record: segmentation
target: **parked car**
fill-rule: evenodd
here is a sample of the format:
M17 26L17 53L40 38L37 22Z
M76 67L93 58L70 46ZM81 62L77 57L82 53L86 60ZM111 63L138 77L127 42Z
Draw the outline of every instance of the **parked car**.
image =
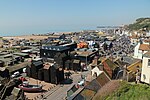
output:
M26 68L23 68L23 72L26 73Z
M85 82L85 80L83 79L77 83L79 86L84 86Z
M19 71L15 72L13 72L15 73L11 75L11 78L14 78L20 75Z

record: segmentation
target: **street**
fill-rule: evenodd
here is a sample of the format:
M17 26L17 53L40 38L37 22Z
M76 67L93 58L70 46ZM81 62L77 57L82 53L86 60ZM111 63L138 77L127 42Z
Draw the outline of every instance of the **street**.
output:
M73 80L72 84L64 84L63 86L59 85L58 85L46 93L44 97L45 97L46 100L61 100L65 99L65 98L67 95L67 91L68 91L70 86L74 84L75 84L79 83L77 82L81 80L81 74L84 75L86 75L90 72L88 71L84 72L77 74L74 74L70 76L74 79Z

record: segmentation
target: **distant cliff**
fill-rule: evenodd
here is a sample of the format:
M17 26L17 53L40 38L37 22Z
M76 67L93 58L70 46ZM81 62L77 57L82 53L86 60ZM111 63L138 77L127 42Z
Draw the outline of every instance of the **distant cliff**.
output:
M128 30L132 31L135 30L150 30L150 18L138 18L135 23L131 24L128 25Z

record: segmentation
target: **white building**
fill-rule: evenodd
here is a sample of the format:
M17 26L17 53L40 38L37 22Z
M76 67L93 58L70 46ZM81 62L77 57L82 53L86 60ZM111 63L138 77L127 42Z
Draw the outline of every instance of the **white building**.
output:
M143 57L142 68L141 77L141 81L146 83L150 84L150 52L148 52L144 54Z
M129 36L130 36L129 32L127 31L123 31L123 34Z
M146 36L150 36L150 31L146 33Z
M130 36L129 39L130 37L131 45L137 45L139 41L139 37L135 36Z
M150 51L150 45L148 44L142 44L138 43L134 49L134 56L133 57L138 59L142 59L143 55L147 52Z
M95 67L91 70L91 74L93 77L96 73L96 76L99 76L103 71L100 70L99 67L95 66L97 67Z

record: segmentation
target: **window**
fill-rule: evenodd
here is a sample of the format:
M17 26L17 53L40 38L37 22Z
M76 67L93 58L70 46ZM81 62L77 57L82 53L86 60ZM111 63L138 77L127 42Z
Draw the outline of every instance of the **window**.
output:
M148 67L150 67L150 59L148 59Z

